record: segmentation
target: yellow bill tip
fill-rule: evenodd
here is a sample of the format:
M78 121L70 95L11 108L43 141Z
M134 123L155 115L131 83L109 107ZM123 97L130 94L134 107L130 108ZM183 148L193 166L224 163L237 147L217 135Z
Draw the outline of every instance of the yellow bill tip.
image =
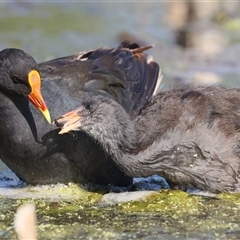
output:
M67 133L74 130L72 125L67 125L69 126L63 126L61 130L58 134L62 134Z
M63 134L69 132L65 129L61 129L61 131L57 134Z
M43 110L39 109L49 124L50 122L51 124L51 117L48 109Z
M45 102L42 95L41 90L41 78L39 73L37 70L33 70L29 73L28 78L29 84L32 90L30 94L28 95L29 99L34 105L43 115L48 122L49 123L51 123L51 119L49 111Z

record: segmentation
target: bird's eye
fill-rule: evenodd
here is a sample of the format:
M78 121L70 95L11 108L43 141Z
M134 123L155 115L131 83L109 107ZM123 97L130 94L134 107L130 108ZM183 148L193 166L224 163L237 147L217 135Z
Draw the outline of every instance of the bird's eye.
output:
M90 111L92 111L94 106L93 102L90 101L85 103L85 108Z
M16 76L13 76L12 79L14 83L18 83L22 81Z

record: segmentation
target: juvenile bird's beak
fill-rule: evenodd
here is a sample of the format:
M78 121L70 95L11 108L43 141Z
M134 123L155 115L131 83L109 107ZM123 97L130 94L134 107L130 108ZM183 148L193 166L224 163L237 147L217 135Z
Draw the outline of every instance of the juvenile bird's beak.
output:
M28 80L32 90L32 92L28 95L29 99L34 106L40 111L49 123L51 123L51 119L49 111L45 102L42 95L41 90L41 79L39 74L38 71L34 70L33 70L29 73L28 78Z
M81 126L81 121L80 121L82 117L74 110L72 111L67 113L54 121L56 125L61 127L62 128L59 134L63 134L68 132L71 131L75 130L79 130Z

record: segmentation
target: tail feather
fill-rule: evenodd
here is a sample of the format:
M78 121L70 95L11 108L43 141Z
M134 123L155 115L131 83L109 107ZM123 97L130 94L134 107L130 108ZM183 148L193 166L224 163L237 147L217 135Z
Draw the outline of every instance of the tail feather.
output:
M152 60L153 59L142 51L144 51L154 46L152 45L140 47L137 43L130 43L125 41L117 48L109 50L104 49L104 54L101 55L102 49L95 51L92 56L88 57L98 56L94 62L88 76L90 81L94 79L95 80L102 81L105 86L105 91L111 94L130 114L134 114L139 109L144 106L157 90L161 81L160 68L158 64ZM94 81L93 87L96 87L96 82ZM87 85L89 86L89 81Z
M158 89L162 78L159 65L153 61L152 57L143 52L148 49L153 47L153 45L145 46L141 47L135 43L132 44L126 41L122 43L122 46L129 48L132 54L131 59L126 59L125 63L125 67L124 67L126 75L126 81L130 83L131 87L129 88L132 93L132 101L134 102L133 111L134 112L144 106L153 95ZM132 64L128 63L132 60Z
M74 86L76 91L90 92L96 94L106 95L118 101L125 109L129 114L133 114L139 109L144 106L156 91L161 81L160 74L160 68L158 64L153 61L151 57L144 53L145 50L153 47L153 45L143 46L140 47L137 43L131 43L127 41L123 41L118 48L103 47L86 52L80 52L74 55L51 60L40 64L39 65L43 79L54 79L58 78L77 79Z

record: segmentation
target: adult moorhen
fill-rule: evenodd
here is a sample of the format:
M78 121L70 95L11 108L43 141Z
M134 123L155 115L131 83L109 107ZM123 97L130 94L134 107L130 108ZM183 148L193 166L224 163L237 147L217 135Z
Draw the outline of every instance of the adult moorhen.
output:
M100 48L95 50L57 59L42 63L37 66L35 61L22 51L14 49L3 50L0 54L0 106L1 110L0 121L0 158L18 177L31 184L44 184L76 182L80 183L91 182L101 184L113 184L119 186L126 186L132 183L132 178L125 175L104 152L99 144L82 131L75 134L59 135L59 130L52 124L48 124L46 120L41 117L40 113L27 99L27 95L30 94L30 100L34 101L31 94L31 80L27 80L27 76L39 77L38 70L42 78L42 94L53 119L74 108L78 105L79 99L89 96L102 95L118 101L131 116L152 96L156 87L159 74L159 66L142 51L148 48L125 42L117 48ZM34 103L39 107L44 102L40 99ZM49 121L44 104L42 108ZM21 90L18 86L23 86Z
M215 192L235 192L240 190L240 120L240 109L239 105L240 99L240 89L210 86L206 87L174 89L161 92L151 99L140 112L137 116L131 119L124 109L115 101L101 96L95 96L84 99L79 107L56 120L56 124L62 127L61 134L74 130L73 134L80 130L84 132L100 143L105 151L127 175L137 177L144 177L154 174L162 175L173 187L182 189L193 188Z

